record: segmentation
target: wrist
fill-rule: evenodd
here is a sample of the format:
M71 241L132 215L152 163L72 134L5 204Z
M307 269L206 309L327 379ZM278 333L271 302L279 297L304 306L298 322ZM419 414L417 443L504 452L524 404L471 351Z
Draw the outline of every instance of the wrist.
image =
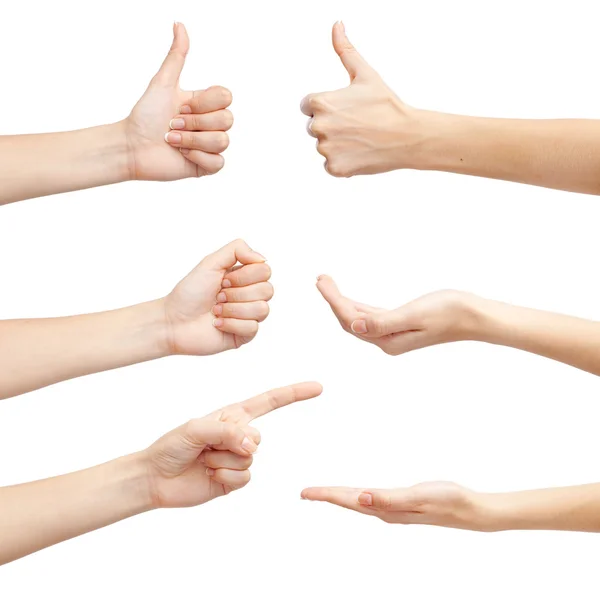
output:
M102 150L107 166L110 171L109 179L111 183L117 183L129 181L135 178L135 165L133 148L129 140L127 122L124 120L118 122L103 126L99 128L102 132L103 136L103 146Z
M115 479L122 509L126 516L131 516L152 510L156 507L153 498L148 463L145 452L142 451L122 457L110 463L114 467Z

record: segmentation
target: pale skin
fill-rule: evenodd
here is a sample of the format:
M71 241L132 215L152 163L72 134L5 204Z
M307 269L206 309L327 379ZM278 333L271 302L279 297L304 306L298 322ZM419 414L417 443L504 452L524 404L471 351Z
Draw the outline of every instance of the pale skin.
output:
M0 137L0 205L31 198L134 180L168 181L214 174L224 166L222 154L229 144L227 132L233 124L233 117L228 108L232 101L231 92L224 87L214 86L204 90L186 91L180 89L179 80L189 48L189 40L184 25L176 22L173 29L174 35L173 44L163 64L127 118L117 123L68 132Z
M4 399L75 377L172 355L188 355L205 356L237 348L251 341L257 334L259 325L269 314L268 301L273 297L273 288L270 282L271 271L263 256L253 250L242 240L237 240L207 256L163 298L125 308L100 313L59 318L0 321L0 399Z
M86 470L35 482L0 488L0 564L4 564L47 547L141 513L160 508L194 507L244 487L250 480L250 466L261 439L259 432L250 425L252 420L284 406L318 396L322 390L321 384L309 382L272 390L248 400L225 407L203 418L192 420L165 435L147 449Z
M568 487L506 493L479 493L450 482L428 482L405 488L389 489L335 487L314 487L303 490L301 498L334 504L364 514L377 517L390 524L419 524L486 532L509 530L554 530L600 532L600 483Z
M323 274L317 281L318 289L328 303L344 330L360 340L373 344L389 355L398 355L437 344L470 340L505 345L541 355L574 366L600 376L600 324L573 317L509 305L460 291L446 290L429 294L392 310L374 307L343 296L332 278ZM600 484L507 493L479 493L450 482L429 482L402 489L382 490L367 488L323 487L306 489L301 493L304 498L328 502L366 514L378 517L389 523L426 524L482 531L496 531L510 529L547 529L600 532Z
M310 94L302 100L301 109L310 119L308 126L309 134L318 139L317 150L326 158L325 167L330 174L340 177L379 173L400 169L436 170L505 180L589 194L600 194L600 121L580 119L537 120L486 118L447 114L413 108L401 100L358 52L348 39L342 22L333 26L333 46L350 77L351 85L340 90Z
M392 310L374 307L343 296L332 278L327 275L320 275L316 286L330 306L344 330L361 340L371 343L390 355L397 355L434 345L463 341L478 341L511 347L547 357L600 376L600 323L565 315L511 305L455 290L443 290L428 294Z

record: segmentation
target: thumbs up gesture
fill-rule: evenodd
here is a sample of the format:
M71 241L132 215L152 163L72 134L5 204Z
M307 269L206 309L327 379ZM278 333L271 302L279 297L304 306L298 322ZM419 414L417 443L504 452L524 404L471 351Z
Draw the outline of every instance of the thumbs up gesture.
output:
M417 112L403 103L385 83L378 74L357 51L347 38L342 22L334 24L332 35L333 46L349 75L351 82L349 86L338 91L310 94L303 99L300 110L310 118L307 127L309 134L318 139L317 151L326 158L325 167L330 174L337 177L348 177L359 174L374 174L410 166L411 147L417 142Z
M142 180L169 181L190 177L196 177L217 173L223 166L224 160L221 154L229 145L227 132L233 124L233 115L227 108L232 102L231 92L223 87L217 86L195 91L184 91L180 89L179 80L189 48L189 40L184 24L175 23L173 30L174 38L169 52L158 72L151 81L145 93L135 106L125 122L127 140L131 155L130 166L132 178Z

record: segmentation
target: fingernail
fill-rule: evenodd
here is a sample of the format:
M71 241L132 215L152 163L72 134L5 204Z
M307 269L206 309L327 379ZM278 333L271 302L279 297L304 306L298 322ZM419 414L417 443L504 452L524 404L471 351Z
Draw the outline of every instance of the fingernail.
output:
M223 308L221 305L218 304L213 307L212 311L215 316L219 316L222 314Z
M223 319L218 318L213 320L213 326L215 327L219 327L223 326L224 322Z
M227 297L225 293L224 292L220 292L217 296L216 298L218 302L223 303L227 302Z
M368 493L361 493L358 498L359 505L360 504L364 506L372 506L373 502L372 494Z
M252 454L256 452L257 448L257 446L250 438L246 437L245 437L243 441L241 446L243 450L245 450L248 454Z
M222 282L222 286L223 288L227 288L231 287L232 284L231 283L228 279L224 279Z
M165 140L169 143L181 143L182 139L182 137L180 133L171 131L172 132L168 132L165 136Z
M206 474L209 476L213 476L215 474L215 470L211 468L207 468L206 470Z
M190 106L188 105L184 105L180 107L180 111L179 109L180 114L191 114L192 112L192 110Z
M362 334L367 333L367 328L366 321L364 320L356 320L351 324L351 328L354 333Z
M185 120L181 118L176 118L171 120L169 125L171 129L183 129L185 126Z
M186 155L188 155L190 152L190 150L185 148L180 148L179 150L181 154Z

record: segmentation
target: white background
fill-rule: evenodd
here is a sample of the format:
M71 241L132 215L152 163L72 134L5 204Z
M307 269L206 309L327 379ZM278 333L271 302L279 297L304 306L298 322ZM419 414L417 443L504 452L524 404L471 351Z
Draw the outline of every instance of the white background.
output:
M101 1L4 2L0 10L1 134L73 129L123 119L141 94L170 46L172 20L186 23L193 43L181 84L190 89L222 84L233 90L235 122L224 170L216 177L172 183L131 183L24 202L0 209L0 314L2 318L64 315L119 307L163 295L207 253L240 235L270 260L276 292L271 315L254 342L241 350L209 358L171 358L69 382L0 403L0 485L21 482L83 468L143 448L168 429L223 405L283 384L315 378L326 386L323 396L257 421L264 440L247 489L198 508L149 513L30 556L0 569L0 597L15 600L39 598L342 598L597 598L600 536L535 531L486 534L413 526L392 526L336 507L300 501L299 492L308 485L402 486L433 479L449 479L488 492L598 481L599 380L575 369L510 349L472 344L442 346L395 358L344 334L314 287L315 276L325 271L336 277L343 291L361 301L392 308L428 291L452 287L519 304L600 319L598 275L600 202L597 198L448 174L405 172L339 181L326 175L297 105L305 94L345 86L348 79L330 45L330 24L344 18L350 38L404 100L415 106L451 112L510 117L600 117L597 14L591 2L556 3L512 1L331 2Z

